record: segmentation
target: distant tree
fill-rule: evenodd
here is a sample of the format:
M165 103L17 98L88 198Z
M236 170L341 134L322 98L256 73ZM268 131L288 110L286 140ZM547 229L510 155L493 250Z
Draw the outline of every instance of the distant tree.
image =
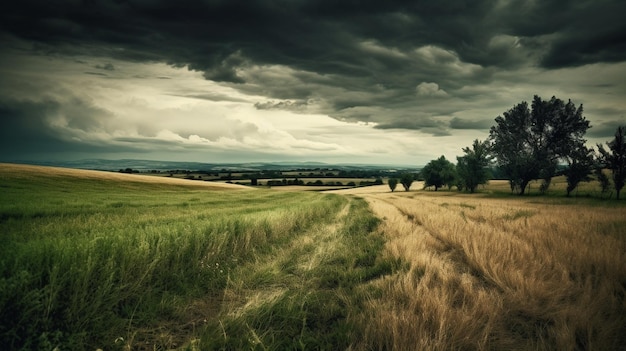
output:
M597 144L600 154L600 158L602 165L612 171L613 184L616 191L616 197L619 201L620 192L624 185L626 177L626 142L624 135L626 127L619 126L616 131L614 139L606 143L610 151L610 152L605 149L603 145Z
M589 127L589 123L582 114L583 110L582 104L577 108L570 100L566 103L554 97L548 101L544 101L539 96L535 96L532 103L532 111L526 102L521 102L495 119L496 125L490 128L490 140L492 144L492 151L500 168L509 180L512 190L516 190L523 195L529 182L535 179L543 179L542 190L546 191L556 170L558 162L569 156L578 146L583 145L585 141L583 137Z
M472 143L472 148L468 147L462 149L465 155L457 158L457 164L456 169L458 177L457 187L461 190L464 189L473 194L478 186L479 185L488 183L489 174L490 154L489 156L490 143L487 141L482 142L477 139Z
M251 180L251 185L253 186L257 186L258 184L258 179L256 177L252 177Z
M581 181L587 182L593 179L590 176L594 170L595 162L594 151L582 145L581 145L573 151L571 155L567 158L568 162L568 167L564 173L567 181L566 194L569 198L571 192L575 189Z
M421 174L424 179L425 187L434 186L436 191L444 185L454 185L456 178L456 171L455 166L442 155L440 158L431 161L422 169Z
M601 165L596 168L594 172L598 181L600 185L601 193L601 198L603 198L605 194L609 191L610 187L610 181L608 177L603 171L603 167Z
M410 188L414 179L414 177L412 174L408 173L403 173L400 178L400 182L403 186L405 190L405 191L409 191Z
M398 183L398 179L396 178L390 178L388 181L388 185L391 191L394 192L396 188Z

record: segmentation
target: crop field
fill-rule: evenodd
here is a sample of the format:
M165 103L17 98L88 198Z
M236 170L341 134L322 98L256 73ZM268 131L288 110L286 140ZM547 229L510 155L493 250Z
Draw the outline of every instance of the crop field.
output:
M394 350L618 350L626 344L626 203L582 197L503 196L498 182L472 195L418 190L389 192L387 185L340 190L329 193L280 191L158 177L0 164L0 350L173 350L253 349L264 350L305 349Z
M584 198L503 196L499 191L501 184L493 184L498 196L471 195L454 192L415 191L390 193L385 186L337 191L366 198L375 214L383 220L381 227L386 239L385 254L409 263L409 268L387 276L375 282L380 294L370 300L355 319L362 335L352 349L500 350L617 350L626 348L626 208L624 204ZM412 188L421 189L421 184L414 184Z

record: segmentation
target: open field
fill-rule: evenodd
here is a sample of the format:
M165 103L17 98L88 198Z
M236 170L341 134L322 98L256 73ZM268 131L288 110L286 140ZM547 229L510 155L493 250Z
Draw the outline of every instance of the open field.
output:
M601 202L595 199L571 199L548 197L519 197L495 198L479 194L472 195L450 192L416 191L391 193L383 186L336 191L366 198L376 215L383 219L382 228L386 238L386 255L408 262L410 267L375 282L381 294L371 299L361 313L354 317L361 327L362 336L352 349L416 349L437 350L464 349L501 350L617 350L626 348L626 207L621 203Z
M0 202L0 344L2 349L51 350L55 348L77 350L165 350L174 348L219 349L266 348L271 349L348 347L351 329L346 319L366 297L355 293L362 284L392 271L394 262L378 259L385 241L375 229L378 223L364 201L335 195L306 192L293 193L214 186L208 187L202 182L179 181L174 183L140 182L138 176L0 164Z
M568 199L563 196L506 196L506 183L494 182L479 194L425 191L415 182L410 192L390 192L387 185L339 190L332 193L286 192L146 176L119 174L0 164L0 345L2 349L143 350L282 349L567 350L624 350L626 323L626 203L582 197Z
M53 186L54 179L67 180L68 177L73 179L88 180L99 182L113 182L118 184L129 183L144 183L160 185L171 185L199 187L207 189L250 189L239 185L225 183L209 182L191 182L188 180L172 177L159 177L147 175L131 174L75 169L16 164L0 163L1 171L0 175L2 180L12 180L19 179L26 182L37 181L51 181Z

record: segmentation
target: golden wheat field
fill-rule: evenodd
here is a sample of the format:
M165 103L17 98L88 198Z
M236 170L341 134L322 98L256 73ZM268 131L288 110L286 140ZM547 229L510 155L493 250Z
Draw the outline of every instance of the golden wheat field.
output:
M386 254L405 260L408 264L406 269L376 282L380 293L368 301L367 306L355 319L361 322L364 330L361 342L353 349L440 350L506 349L525 350L608 350L624 348L626 327L626 210L623 206L578 204L574 201L560 203L539 197L519 197L493 198L449 192L416 191L391 193L386 185L343 191L366 199L377 216L383 219L382 230L387 238ZM412 189L421 189L421 184L414 184Z
M219 190L222 189L254 189L247 187L234 184L215 182L209 182L195 181L192 183L188 180L172 177L159 177L147 175L131 174L112 172L107 172L91 170L77 169L20 164L2 163L2 176L7 178L18 176L26 177L30 174L46 174L47 177L58 177L62 178L71 177L79 179L89 179L99 181L108 181L155 184L175 185L190 186L204 188L208 190L213 189Z

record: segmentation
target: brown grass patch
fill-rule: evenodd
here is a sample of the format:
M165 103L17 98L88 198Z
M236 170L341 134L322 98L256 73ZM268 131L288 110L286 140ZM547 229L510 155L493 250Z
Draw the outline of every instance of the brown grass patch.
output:
M375 283L381 294L373 297L360 315L355 317L364 329L362 340L354 349L422 349L435 350L468 349L484 350L495 349L535 350L568 349L617 349L626 342L622 332L626 329L626 239L623 225L608 225L623 222L626 212L625 208L599 208L573 204L566 205L527 203L522 199L493 199L449 193L438 196L431 191L384 193L363 193L368 189L361 189L361 196L366 198L377 215L384 220L383 229L388 238L387 253L411 263L409 269Z

